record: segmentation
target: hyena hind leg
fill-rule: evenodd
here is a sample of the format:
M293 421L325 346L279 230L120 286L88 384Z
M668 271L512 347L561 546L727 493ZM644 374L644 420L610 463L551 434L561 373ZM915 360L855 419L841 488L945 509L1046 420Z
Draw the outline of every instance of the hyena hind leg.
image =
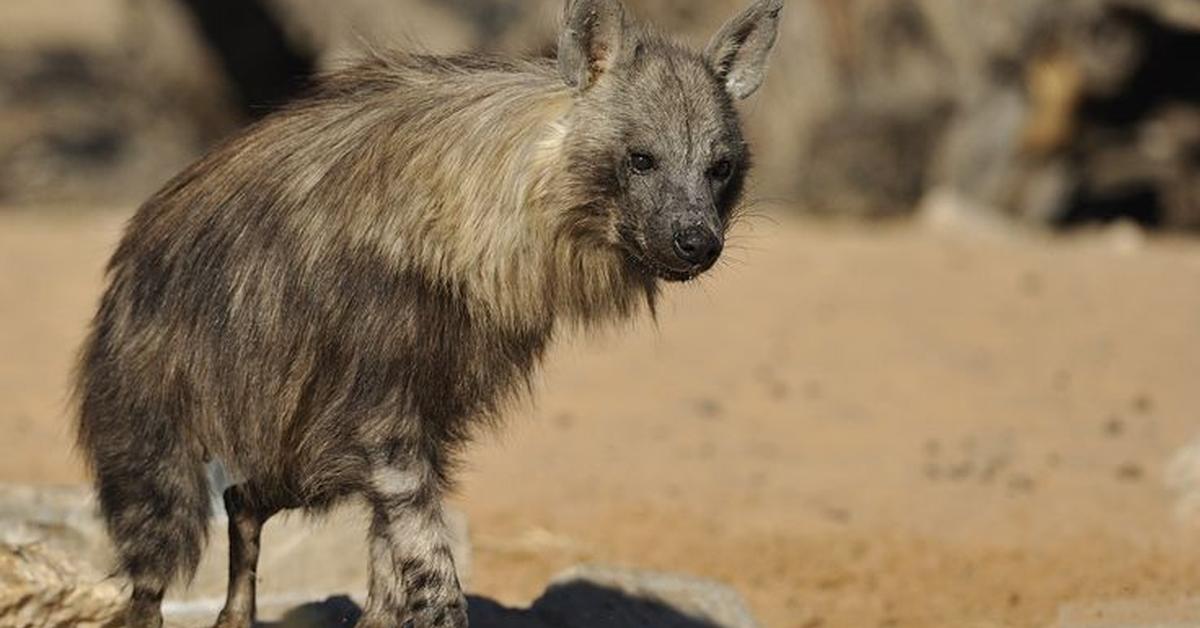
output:
M161 607L166 587L161 588L140 586L135 584L130 601L125 612L125 619L127 628L161 628L163 624Z
M440 490L429 474L407 469L387 468L377 472L372 493L369 497L375 514L371 528L371 582L366 609L359 628L393 627L416 628L468 628L466 601L459 583L450 546L450 533L444 519Z
M129 578L132 590L124 625L129 628L159 628L163 624L161 606L166 589L176 577L191 578L200 559L210 511L207 480L202 465L190 461L185 453L150 442L101 439L106 435L96 436L98 500L114 544L121 571Z
M262 526L277 511L256 505L244 486L233 486L224 492L224 502L228 518L229 532L229 577L226 603L218 618L215 628L251 628L255 621L257 570Z

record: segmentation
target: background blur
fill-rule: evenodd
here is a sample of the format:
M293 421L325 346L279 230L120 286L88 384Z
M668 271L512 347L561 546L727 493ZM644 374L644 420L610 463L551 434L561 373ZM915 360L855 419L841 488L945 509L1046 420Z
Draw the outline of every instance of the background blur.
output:
M506 602L525 603L563 566L591 560L694 573L734 584L768 627L1193 625L1200 586L1200 306L1200 4L1194 0L790 0L767 86L743 108L758 157L752 221L736 238L727 264L699 286L672 290L659 322L563 346L549 361L538 398L501 433L484 438L473 455L458 501L473 523L476 564L472 588ZM69 433L66 381L119 230L139 202L212 144L297 95L313 74L337 68L371 46L552 54L559 0L2 0L0 15L0 481L51 484L83 481ZM701 47L741 0L625 0L635 13Z

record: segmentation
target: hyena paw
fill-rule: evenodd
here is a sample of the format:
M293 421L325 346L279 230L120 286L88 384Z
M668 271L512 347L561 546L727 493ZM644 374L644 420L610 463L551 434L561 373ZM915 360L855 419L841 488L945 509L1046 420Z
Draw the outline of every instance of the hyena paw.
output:
M411 604L410 613L410 618L402 624L402 628L468 628L468 617L466 600L461 596L443 601L436 601L416 600Z
M222 612L213 628L251 628L253 621L247 616L229 616Z

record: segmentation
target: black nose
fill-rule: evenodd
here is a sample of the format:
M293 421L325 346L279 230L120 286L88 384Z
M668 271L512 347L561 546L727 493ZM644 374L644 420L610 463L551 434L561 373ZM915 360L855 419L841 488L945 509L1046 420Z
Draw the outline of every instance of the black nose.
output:
M674 248L677 255L683 260L694 265L711 266L719 256L723 247L721 240L708 229L698 226L693 226L676 232L674 239Z

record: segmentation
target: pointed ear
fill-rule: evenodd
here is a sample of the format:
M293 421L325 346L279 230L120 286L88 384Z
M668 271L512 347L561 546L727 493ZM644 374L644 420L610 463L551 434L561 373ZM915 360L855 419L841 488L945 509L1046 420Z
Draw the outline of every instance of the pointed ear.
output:
M624 8L619 0L568 0L565 11L563 28L559 38L558 51L558 66L563 79L568 85L583 91L592 85L601 75L614 67L623 52L627 28Z
M768 57L776 41L780 17L783 7L783 0L757 0L742 13L726 24L714 37L707 47L706 56L712 68L725 83L729 93L736 99L743 99L753 94L761 85L765 76Z

